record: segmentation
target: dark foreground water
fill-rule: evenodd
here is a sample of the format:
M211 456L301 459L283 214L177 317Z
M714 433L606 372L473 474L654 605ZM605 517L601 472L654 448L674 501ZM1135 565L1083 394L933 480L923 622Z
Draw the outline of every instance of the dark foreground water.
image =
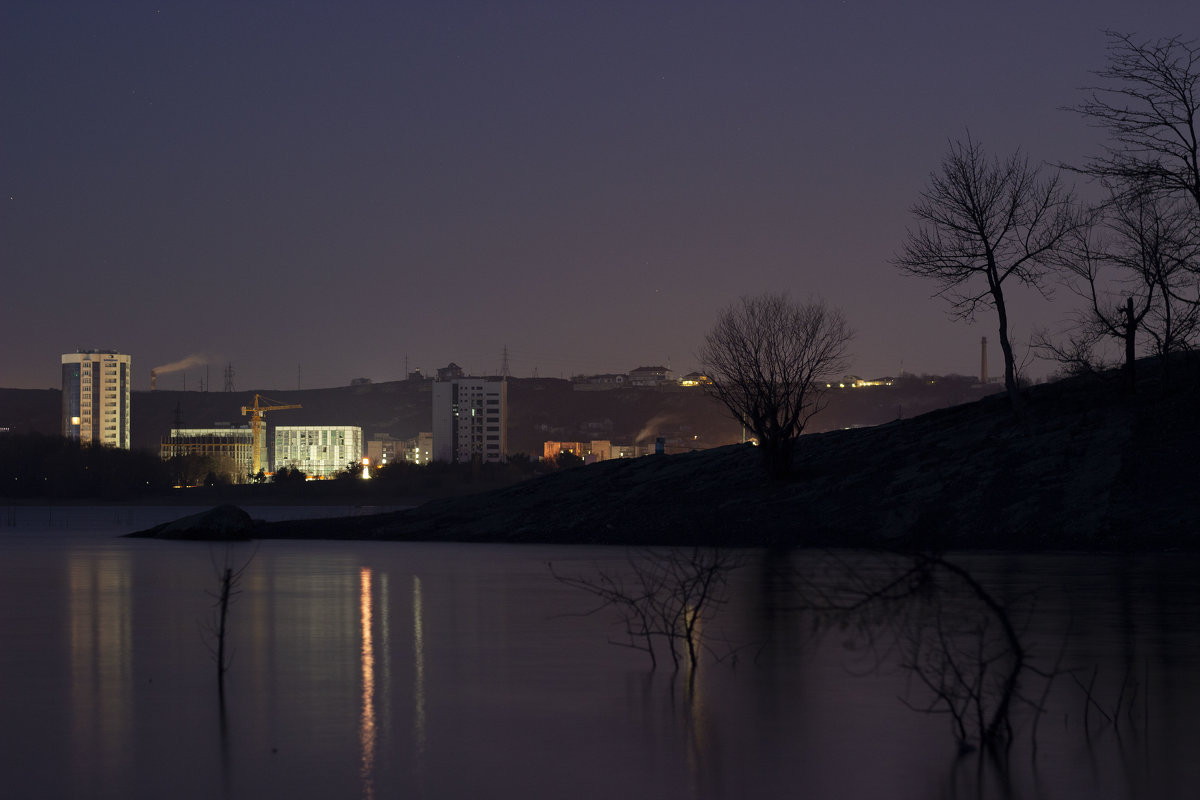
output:
M609 642L627 640L612 610L585 616L594 598L551 574L591 582L631 580L625 549L277 541L234 547L233 564L248 563L229 618L232 661L221 700L208 647L220 546L114 538L183 513L186 509L0 509L0 796L50 798L950 798L1160 798L1200 796L1200 560L1192 556L1141 557L972 555L929 567L914 584L898 580L912 564L862 555L745 552L728 579L728 603L698 624L695 638L708 648L697 669L674 672L661 640L656 671L645 653ZM1002 746L980 747L979 709L989 721L1007 701ZM1012 632L1025 659L1010 686Z

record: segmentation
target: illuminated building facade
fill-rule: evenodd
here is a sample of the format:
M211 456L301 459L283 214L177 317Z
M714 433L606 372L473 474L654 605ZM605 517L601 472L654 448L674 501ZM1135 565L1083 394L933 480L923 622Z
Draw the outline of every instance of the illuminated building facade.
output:
M160 441L160 455L164 461L176 456L199 455L223 461L229 465L229 473L235 482L243 482L253 471L253 442L252 433L248 425L207 428L171 428L170 436Z
M278 471L282 467L301 470L310 478L329 478L345 471L350 464L360 464L363 456L363 438L361 426L275 426L273 471Z
M131 371L131 356L110 350L79 350L74 353L62 354L62 433L64 437L89 445L99 445L129 449L131 444L130 423Z
M469 463L475 460L498 463L506 461L507 443L507 382L502 378L483 378L466 377L434 382L432 391L433 413L433 460L451 463Z

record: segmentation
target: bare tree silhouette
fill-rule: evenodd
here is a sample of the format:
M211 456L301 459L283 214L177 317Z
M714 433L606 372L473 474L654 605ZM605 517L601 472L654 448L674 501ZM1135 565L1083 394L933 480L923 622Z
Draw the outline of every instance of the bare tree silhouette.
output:
M853 335L841 312L820 301L798 304L784 295L766 294L756 297L746 297L724 309L697 354L711 383L708 390L726 406L732 415L750 429L756 438L767 470L777 478L791 473L796 439L802 433L809 419L823 407L820 401L824 389L822 379L847 368L847 348Z

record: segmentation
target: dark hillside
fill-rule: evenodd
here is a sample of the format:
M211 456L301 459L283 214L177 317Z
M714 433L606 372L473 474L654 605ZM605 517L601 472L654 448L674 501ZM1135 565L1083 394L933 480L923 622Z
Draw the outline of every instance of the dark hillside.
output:
M1136 549L1200 546L1194 489L1200 477L1195 454L1200 445L1200 358L1193 356L1173 364L1171 384L1163 388L1153 364L1144 364L1138 396L1128 396L1118 375L1071 380L1030 389L1024 414L1015 418L1002 395L871 428L804 436L799 447L797 475L785 482L765 480L753 447L736 445L703 452L606 462L553 474L507 488L463 498L432 502L411 511L354 520L267 525L258 534L267 537L343 537L421 540L675 544L707 543L754 546L868 546L933 548Z
M61 435L61 417L62 395L61 390L57 389L28 390L24 389L0 389L0 429L6 428L16 434L39 433L46 435Z

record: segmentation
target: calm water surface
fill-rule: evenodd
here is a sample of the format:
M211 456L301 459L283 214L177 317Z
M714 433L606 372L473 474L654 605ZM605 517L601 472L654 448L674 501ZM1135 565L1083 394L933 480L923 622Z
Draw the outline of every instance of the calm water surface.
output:
M924 713L932 695L912 665L936 663L937 654L905 648L930 630L953 632L957 643L978 641L982 662L997 628L968 592L929 599L860 617L817 615L800 610L814 598L799 576L828 581L820 597L887 579L897 567L871 556L747 553L730 579L729 603L703 625L702 638L723 660L706 656L694 673L651 668L646 654L609 643L623 637L612 613L587 615L592 599L551 575L620 574L628 565L624 549L340 542L268 542L234 547L233 559L248 564L229 620L233 658L221 702L207 632L223 547L117 538L121 534L186 514L188 509L0 509L0 781L5 796L55 798L466 798L677 798L1196 797L1200 792L1200 561L1193 556L1115 557L976 555L954 559L1008 610L1033 666L1054 680L1024 673L1012 718L1012 746L996 758L981 749L961 756L949 715ZM255 515L276 518L324 513L313 509L254 509Z

